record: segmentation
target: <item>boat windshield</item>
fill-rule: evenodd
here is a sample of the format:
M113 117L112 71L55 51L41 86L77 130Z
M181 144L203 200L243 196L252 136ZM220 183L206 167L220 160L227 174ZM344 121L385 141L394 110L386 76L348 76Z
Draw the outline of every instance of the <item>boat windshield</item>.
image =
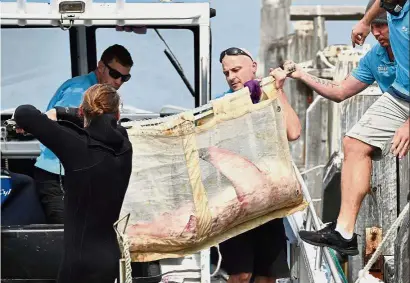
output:
M135 113L159 112L166 104L184 108L191 108L195 107L195 101L187 84L194 86L194 33L188 29L158 29L148 28L146 33L138 34L131 32L120 32L112 27L102 27L95 30L97 61L103 52L109 45L120 44L126 47L132 55L134 65L131 71L132 78L119 89L125 108L131 109ZM27 28L1 28L1 110L12 109L22 104L31 104L44 111L55 92L63 82L72 77L69 33L58 28L50 28L31 27ZM182 69L186 78L184 82L176 68ZM167 54L163 51L167 50Z

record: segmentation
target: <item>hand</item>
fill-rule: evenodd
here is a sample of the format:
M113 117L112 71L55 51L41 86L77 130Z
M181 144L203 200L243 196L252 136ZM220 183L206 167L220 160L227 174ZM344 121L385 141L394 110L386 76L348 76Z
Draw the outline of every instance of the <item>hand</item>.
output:
M299 79L302 77L303 71L301 67L291 60L286 60L283 65L284 69L284 70L288 75L290 77L294 79Z
M361 20L354 26L352 31L351 38L353 47L355 47L355 44L363 45L367 36L370 32L370 25L366 24L363 20Z
M274 69L270 68L270 75L274 77L275 79L276 88L278 89L282 89L287 76L287 72L279 68Z
M400 159L404 157L410 149L409 142L410 127L409 120L407 120L396 132L392 141L391 151L397 158L397 155Z
M16 128L16 133L21 134L25 134L25 131L21 128Z
M45 113L50 120L54 120L55 122L57 119L57 115L56 110L57 109L53 108L51 109Z

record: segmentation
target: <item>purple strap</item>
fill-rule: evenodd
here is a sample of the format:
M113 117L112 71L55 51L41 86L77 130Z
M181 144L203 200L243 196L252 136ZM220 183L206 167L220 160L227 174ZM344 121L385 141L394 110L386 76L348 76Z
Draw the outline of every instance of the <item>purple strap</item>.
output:
M254 104L258 103L260 99L261 95L261 88L258 80L252 80L245 83L244 86L249 88L251 99L253 103Z

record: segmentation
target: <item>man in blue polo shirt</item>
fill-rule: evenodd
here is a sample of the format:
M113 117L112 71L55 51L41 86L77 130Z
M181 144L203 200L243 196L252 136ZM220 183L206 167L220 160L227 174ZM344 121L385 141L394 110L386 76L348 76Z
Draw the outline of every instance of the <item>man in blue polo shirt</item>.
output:
M400 158L404 157L409 149L409 74L408 63L409 45L408 18L409 3L405 1L396 1L395 5L386 9L390 13L387 17L391 46L396 64L396 70L395 75L392 74L393 66L384 63L381 47L375 46L361 61L358 68L351 75L366 85L376 79L384 93L366 112L359 121L346 135L343 141L344 151L344 159L342 171L342 195L341 206L338 219L319 231L300 231L300 238L306 242L318 246L326 246L348 255L355 255L359 253L357 243L357 236L354 232L355 223L363 200L370 188L372 160L379 160L390 151L392 153ZM380 14L385 12L380 6L380 0L373 0L369 3L366 15L360 22L353 31L352 39L357 43L362 44L370 29L374 32L373 21L378 18ZM352 90L348 88L339 92L339 101L351 96ZM330 84L330 88L338 88L338 85ZM367 33L363 32L363 27L367 27ZM379 40L381 46L384 44Z
M386 12L382 12L372 23L372 33L379 42L359 61L359 64L341 83L319 78L309 74L296 65L296 71L289 75L292 78L300 80L313 89L322 96L336 102L340 102L361 92L376 81L383 93L387 91L394 81L396 76L396 69L393 52L390 43ZM371 6L373 1L369 1L368 10ZM285 64L292 64L292 61L286 61Z
M88 73L90 74L75 77L68 80L62 84L51 99L47 107L46 112L56 106L71 107L78 107L82 101L84 92L91 86L100 83L110 84L118 90L123 83L129 80L131 76L130 72L133 62L130 53L122 46L117 44L107 48L103 53L95 71ZM41 145L41 154L37 159L35 165L34 178L36 182L36 187L40 197L46 216L46 222L56 224L63 223L64 193L64 169L56 156L47 148Z

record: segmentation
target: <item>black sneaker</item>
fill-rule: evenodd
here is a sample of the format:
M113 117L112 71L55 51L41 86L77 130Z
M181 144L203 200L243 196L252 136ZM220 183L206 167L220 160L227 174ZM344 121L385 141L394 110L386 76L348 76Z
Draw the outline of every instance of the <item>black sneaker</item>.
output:
M352 239L348 240L342 237L340 233L335 230L336 226L336 222L332 222L322 229L318 231L300 231L299 235L303 241L315 246L325 247L329 247L342 254L353 256L359 254L358 247L357 238L357 234L353 235Z

